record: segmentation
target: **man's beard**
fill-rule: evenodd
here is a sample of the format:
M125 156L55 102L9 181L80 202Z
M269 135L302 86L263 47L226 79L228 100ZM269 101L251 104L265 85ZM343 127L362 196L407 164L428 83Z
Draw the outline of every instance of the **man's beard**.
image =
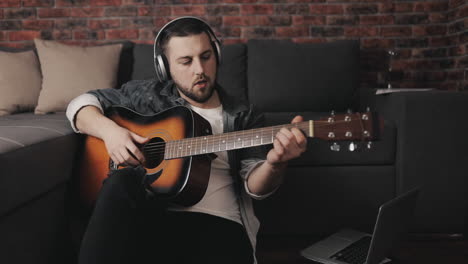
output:
M210 99L214 92L214 84L211 85L209 81L207 79L207 83L205 88L203 88L207 91L201 95L200 96L190 91L192 90L187 88L181 85L175 80L174 79L175 84L176 84L179 91L187 97L198 103L204 103ZM193 84L192 87L194 86Z

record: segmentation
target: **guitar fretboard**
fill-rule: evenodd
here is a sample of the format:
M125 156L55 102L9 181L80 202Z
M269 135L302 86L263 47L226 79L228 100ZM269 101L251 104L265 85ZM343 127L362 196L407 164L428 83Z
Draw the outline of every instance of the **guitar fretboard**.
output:
M302 131L306 136L311 137L313 136L313 120L292 124L260 128L226 133L199 137L189 138L166 142L164 159L171 159L197 155L206 154L224 151L246 148L270 144L272 144L277 133L283 128L289 128L296 127Z

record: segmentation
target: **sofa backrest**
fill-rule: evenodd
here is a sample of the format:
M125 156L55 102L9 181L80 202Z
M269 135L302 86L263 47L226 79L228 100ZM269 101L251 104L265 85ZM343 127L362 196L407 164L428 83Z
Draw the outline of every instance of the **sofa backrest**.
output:
M333 110L342 111L354 106L357 95L359 83L359 46L357 41L341 41L326 43L307 43L299 44L284 40L250 40L248 44L248 95L251 102L265 112L307 111L320 112Z

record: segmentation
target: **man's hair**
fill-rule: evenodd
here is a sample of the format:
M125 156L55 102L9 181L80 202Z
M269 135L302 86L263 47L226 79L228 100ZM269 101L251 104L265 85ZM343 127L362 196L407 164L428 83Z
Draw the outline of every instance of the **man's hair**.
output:
M166 28L161 33L159 46L164 53L167 45L167 44L171 38L175 36L182 37L193 35L197 35L205 32L210 37L207 31L208 31L207 26L201 21L195 19L187 18L182 19L178 20L173 23Z

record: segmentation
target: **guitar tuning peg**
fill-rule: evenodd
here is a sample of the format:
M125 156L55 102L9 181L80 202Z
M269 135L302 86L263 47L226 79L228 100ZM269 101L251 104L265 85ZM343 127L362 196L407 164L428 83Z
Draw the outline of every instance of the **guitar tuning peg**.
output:
M370 112L370 107L368 105L366 108L366 112Z
M352 142L349 144L349 151L352 152L356 151L358 149L358 145L356 143Z
M330 146L330 148L331 150L337 152L341 151L340 150L340 145L335 142Z
M335 111L333 109L330 114L331 116L335 116Z
M366 146L368 150L369 149L372 149L372 144L373 146L372 141L368 141Z
M352 114L353 113L352 109L347 109L347 114Z

